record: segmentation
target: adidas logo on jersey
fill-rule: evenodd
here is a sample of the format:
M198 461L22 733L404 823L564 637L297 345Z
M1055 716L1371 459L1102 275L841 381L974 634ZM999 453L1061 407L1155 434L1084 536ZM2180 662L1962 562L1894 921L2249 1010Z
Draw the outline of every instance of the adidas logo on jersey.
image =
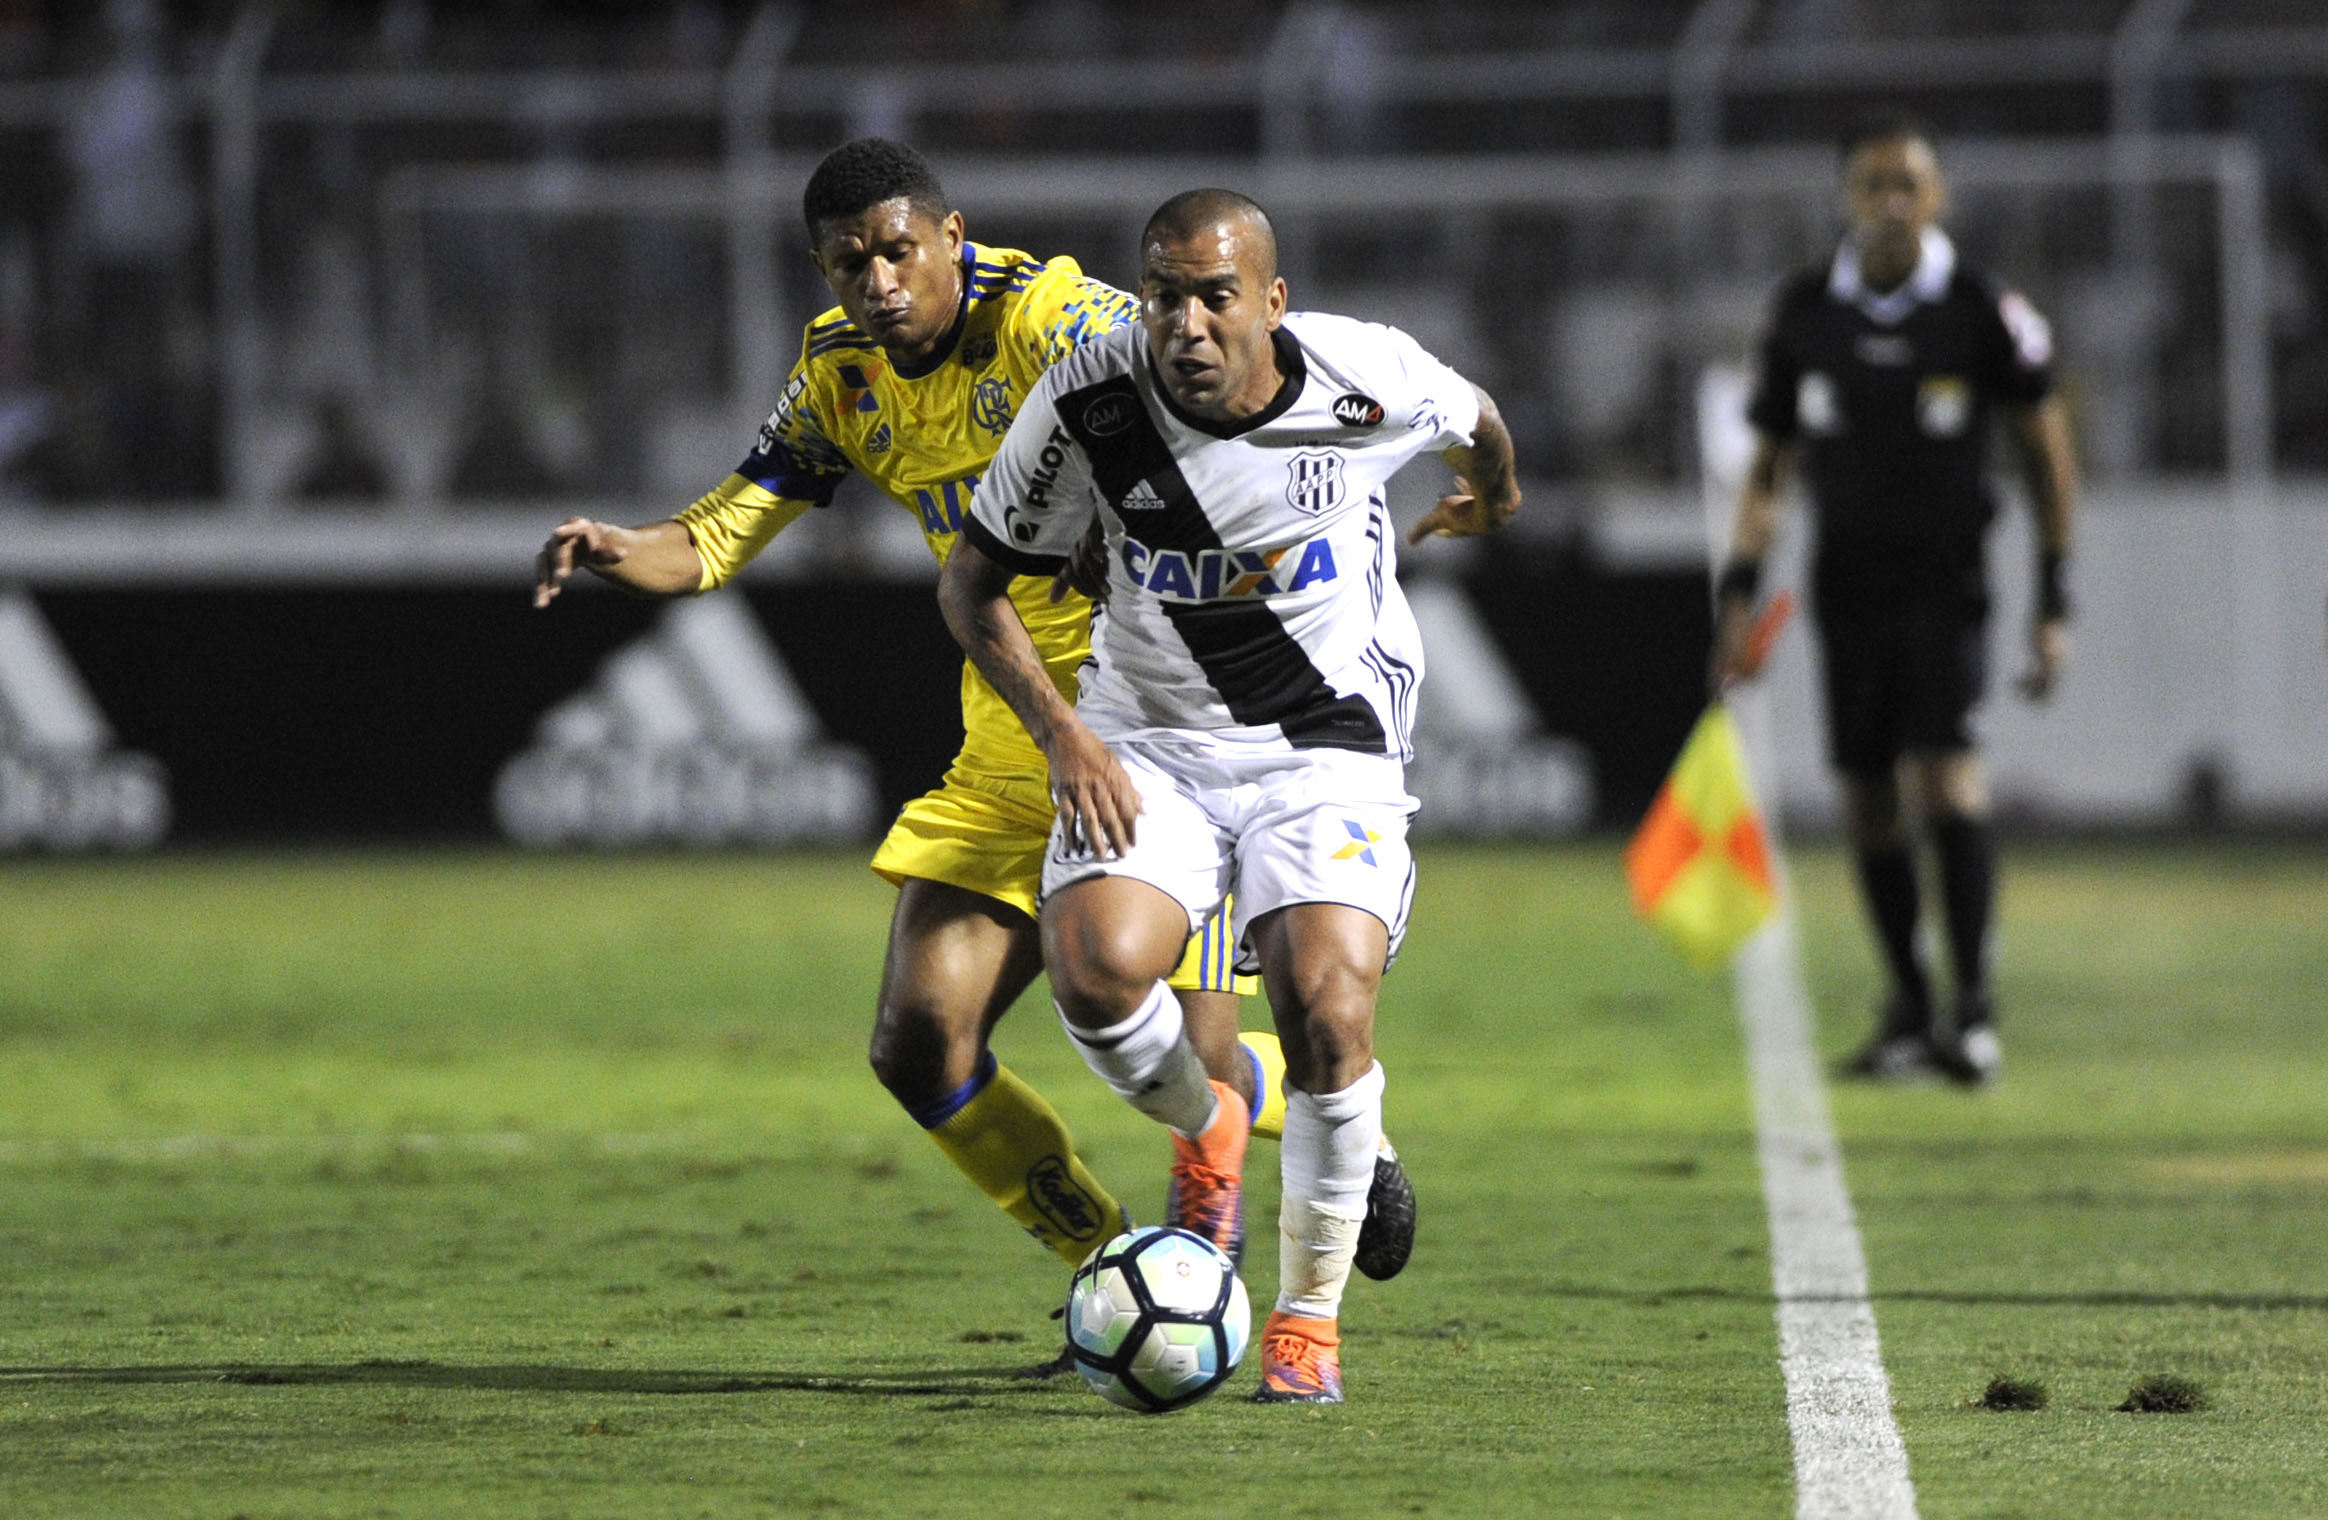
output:
M1152 489L1145 479L1133 486L1118 505L1120 512L1145 512L1163 510L1167 503Z
M151 756L115 749L113 731L28 594L21 591L0 592L0 851L29 847L63 852L144 849L159 843L171 822L168 789L162 768Z
M495 816L507 835L528 845L667 843L791 844L862 839L876 819L871 760L859 750L825 741L816 718L745 603L729 595L677 603L649 633L610 656L592 687L552 709L540 720L534 745L508 762L494 786Z

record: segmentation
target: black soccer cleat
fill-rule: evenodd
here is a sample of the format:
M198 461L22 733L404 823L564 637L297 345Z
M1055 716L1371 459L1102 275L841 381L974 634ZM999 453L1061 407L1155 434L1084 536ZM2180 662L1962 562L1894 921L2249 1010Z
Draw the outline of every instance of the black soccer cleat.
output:
M1880 1082L1907 1082L1928 1078L1940 1073L1939 1051L1934 1039L1929 1007L1896 992L1884 1005L1876 1032L1865 1046L1841 1062L1836 1069L1840 1077Z
M1984 1020L1964 1026L1952 1039L1935 1049L1935 1063L1943 1074L1960 1085L1973 1088L1985 1087L1996 1079L2002 1063L2001 1046L1993 1023Z
M1368 1196L1368 1211L1359 1233L1353 1260L1356 1270L1377 1282L1395 1277L1406 1265L1413 1247L1417 1218L1417 1202L1411 1181L1396 1153L1386 1147L1376 1155L1373 1181Z
M1922 1032L1879 1033L1864 1046L1839 1064L1838 1073L1842 1077L1879 1082L1906 1082L1933 1076L1939 1072L1939 1054L1929 1033Z

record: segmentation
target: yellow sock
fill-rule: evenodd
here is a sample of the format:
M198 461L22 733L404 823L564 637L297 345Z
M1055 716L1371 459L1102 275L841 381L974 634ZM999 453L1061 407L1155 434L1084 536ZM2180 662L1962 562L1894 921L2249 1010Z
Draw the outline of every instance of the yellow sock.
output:
M1251 1134L1258 1137L1282 1141L1286 1111L1284 1080L1286 1065L1280 1039L1275 1033L1245 1031L1239 1035L1240 1042L1259 1064Z
M997 1066L988 1085L947 1120L926 1132L948 1159L1013 1219L1070 1266L1077 1265L1097 1246L1128 1227L1123 1210L1075 1155L1068 1131L1053 1107L1006 1067Z

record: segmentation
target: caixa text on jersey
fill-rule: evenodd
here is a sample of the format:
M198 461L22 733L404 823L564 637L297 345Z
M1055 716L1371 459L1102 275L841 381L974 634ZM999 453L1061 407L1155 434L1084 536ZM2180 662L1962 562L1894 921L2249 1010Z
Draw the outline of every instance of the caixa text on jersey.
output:
M1336 580L1338 571L1330 542L1322 537L1270 550L1203 550L1192 553L1166 548L1152 548L1128 536L1121 542L1120 557L1125 572L1133 582L1161 598L1194 601L1263 597L1302 590L1311 585Z

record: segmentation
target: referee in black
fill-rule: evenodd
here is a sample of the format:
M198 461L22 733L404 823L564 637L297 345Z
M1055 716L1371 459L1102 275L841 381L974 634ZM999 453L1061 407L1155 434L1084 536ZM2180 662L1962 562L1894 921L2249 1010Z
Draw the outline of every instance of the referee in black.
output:
M2002 1061L1989 974L1996 854L1972 716L1987 684L1989 595L1985 540L1997 507L1985 477L1991 414L2001 413L2018 444L2038 522L2037 591L2022 693L2040 701L2054 689L2068 651L2065 576L2076 489L2074 456L2063 406L2052 395L2050 330L2026 301L1965 266L1938 224L1947 196L1930 129L1909 118L1884 118L1851 133L1842 144L1843 196L1851 227L1829 266L1794 277L1779 294L1748 415L1758 437L1720 584L1712 674L1717 690L1746 675L1748 633L1785 486L1799 461L1816 518L1811 596L1821 651L1830 745L1862 893L1892 983L1871 1042L1846 1064L1849 1073L1882 1080L1940 1073L1970 1085L1991 1081ZM1943 1028L1920 936L1921 888L1904 794L1916 802L1934 856L1953 979L1953 1019Z

